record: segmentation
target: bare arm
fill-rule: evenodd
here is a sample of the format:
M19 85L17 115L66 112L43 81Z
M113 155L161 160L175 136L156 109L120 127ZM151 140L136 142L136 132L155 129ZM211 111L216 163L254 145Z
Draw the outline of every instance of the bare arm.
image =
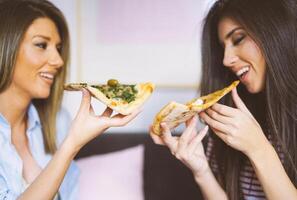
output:
M57 151L54 155L52 159L46 167L41 173L33 182L28 189L18 198L21 200L30 199L34 200L43 199L53 199L59 188L62 182L68 168L72 160L77 153L70 149L73 149L67 145L69 145L66 141Z
M202 175L194 175L195 180L199 186L205 200L227 200L228 198L225 191L222 188L219 184L211 170L209 169Z
M230 107L220 104L214 104L211 108L206 110L206 112L201 112L200 117L213 129L215 134L223 140L228 145L235 149L244 153L250 160L254 168L258 178L268 199L274 200L275 199L297 199L297 192L295 187L288 177L277 154L272 146L269 142L255 118L254 118L238 95L236 89L232 89L232 94L233 100L237 108Z
M46 167L27 189L26 191L22 193L19 199L30 200L53 199L58 190L69 167L71 162L79 150L87 143L94 138L103 133L106 129L110 127L123 126L135 118L140 111L138 110L133 113L129 115L125 116L118 114L112 117L111 118L112 110L107 108L102 115L98 116L95 115L90 103L91 99L90 94L85 90L83 90L83 96L80 108L78 113L71 125L68 135L64 141L61 146L53 156L51 160Z
M255 153L249 157L260 182L266 195L267 199L274 200L282 199L286 199L290 200L297 199L297 190L291 181L286 173L282 164L275 150L271 145L267 145L267 149L266 147L265 150L258 153Z

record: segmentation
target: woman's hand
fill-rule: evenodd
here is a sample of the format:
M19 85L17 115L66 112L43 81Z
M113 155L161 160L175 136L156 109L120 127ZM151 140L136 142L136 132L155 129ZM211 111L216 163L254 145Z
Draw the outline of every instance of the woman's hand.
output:
M136 111L129 115L124 115L118 114L111 117L112 113L112 109L108 108L100 115L95 115L94 111L91 104L91 98L90 94L87 90L83 89L82 93L83 93L81 104L78 112L75 118L72 123L67 139L71 144L75 151L77 151L81 148L92 139L101 134L110 127L117 127L126 125L140 113L140 110L136 110Z
M162 131L162 136L159 137L152 132L152 128L150 128L150 134L153 140L157 144L162 145L166 145L170 150L173 155L182 162L189 168L190 168L196 177L203 175L203 173L208 172L209 168L208 162L205 155L202 143L202 140L206 134L208 130L208 125L201 131L197 135L196 126L197 120L197 116L195 116L187 122L186 125L186 129L180 137L173 137L168 127L165 123L161 123Z
M235 104L237 108L230 107L217 103L210 108L203 112L199 113L200 117L209 125L216 135L222 139L225 143L233 148L242 152L249 157L255 153L261 152L266 146L270 144L264 134L260 126L245 105L238 95L236 88L232 90L232 97Z

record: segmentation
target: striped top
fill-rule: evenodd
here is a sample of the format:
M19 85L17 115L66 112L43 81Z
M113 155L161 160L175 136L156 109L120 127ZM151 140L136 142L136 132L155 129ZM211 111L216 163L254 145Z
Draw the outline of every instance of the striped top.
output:
M245 160L245 161L241 170L240 173L239 181L240 185L240 189L243 195L243 199L246 200L265 200L266 198L261 185L251 164L249 160ZM206 152L206 155L209 161L210 166L213 172L216 173L218 172L218 164L216 160L214 155L212 155L212 152L214 141L211 137L208 137ZM276 145L276 150L283 164L283 161L284 155L281 151L280 145ZM272 141L271 136L268 136L268 140L272 143Z

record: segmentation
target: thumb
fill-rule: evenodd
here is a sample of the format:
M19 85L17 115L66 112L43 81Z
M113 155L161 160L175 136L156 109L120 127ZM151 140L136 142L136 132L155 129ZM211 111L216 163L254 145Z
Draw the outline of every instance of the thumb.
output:
M85 111L89 111L90 110L91 96L89 92L87 92L89 91L83 88L82 91L82 98L79 110L79 112Z
M252 114L250 112L242 100L239 96L237 92L236 86L234 89L232 89L231 95L232 93L232 98L237 108L247 114L251 117L253 118Z

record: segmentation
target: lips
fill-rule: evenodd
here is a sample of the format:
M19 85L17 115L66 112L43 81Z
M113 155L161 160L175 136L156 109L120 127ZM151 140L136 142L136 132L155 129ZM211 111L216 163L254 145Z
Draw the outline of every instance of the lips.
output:
M247 84L247 79L249 72L251 68L251 66L249 65L245 65L247 66L237 67L232 69L233 72L238 78L242 83Z
M242 67L240 70L236 71L235 72L236 76L239 78L241 82L246 83L247 79L248 73L250 70L250 66L245 66L246 67Z
M249 71L249 67L247 66L245 67L244 67L237 71L236 74L239 78Z
M54 75L50 73L40 73L41 76L45 78L52 79L54 79Z
M40 77L47 82L47 83L52 84L52 82L53 82L55 77L55 73L49 72L42 72L38 74L40 75Z

